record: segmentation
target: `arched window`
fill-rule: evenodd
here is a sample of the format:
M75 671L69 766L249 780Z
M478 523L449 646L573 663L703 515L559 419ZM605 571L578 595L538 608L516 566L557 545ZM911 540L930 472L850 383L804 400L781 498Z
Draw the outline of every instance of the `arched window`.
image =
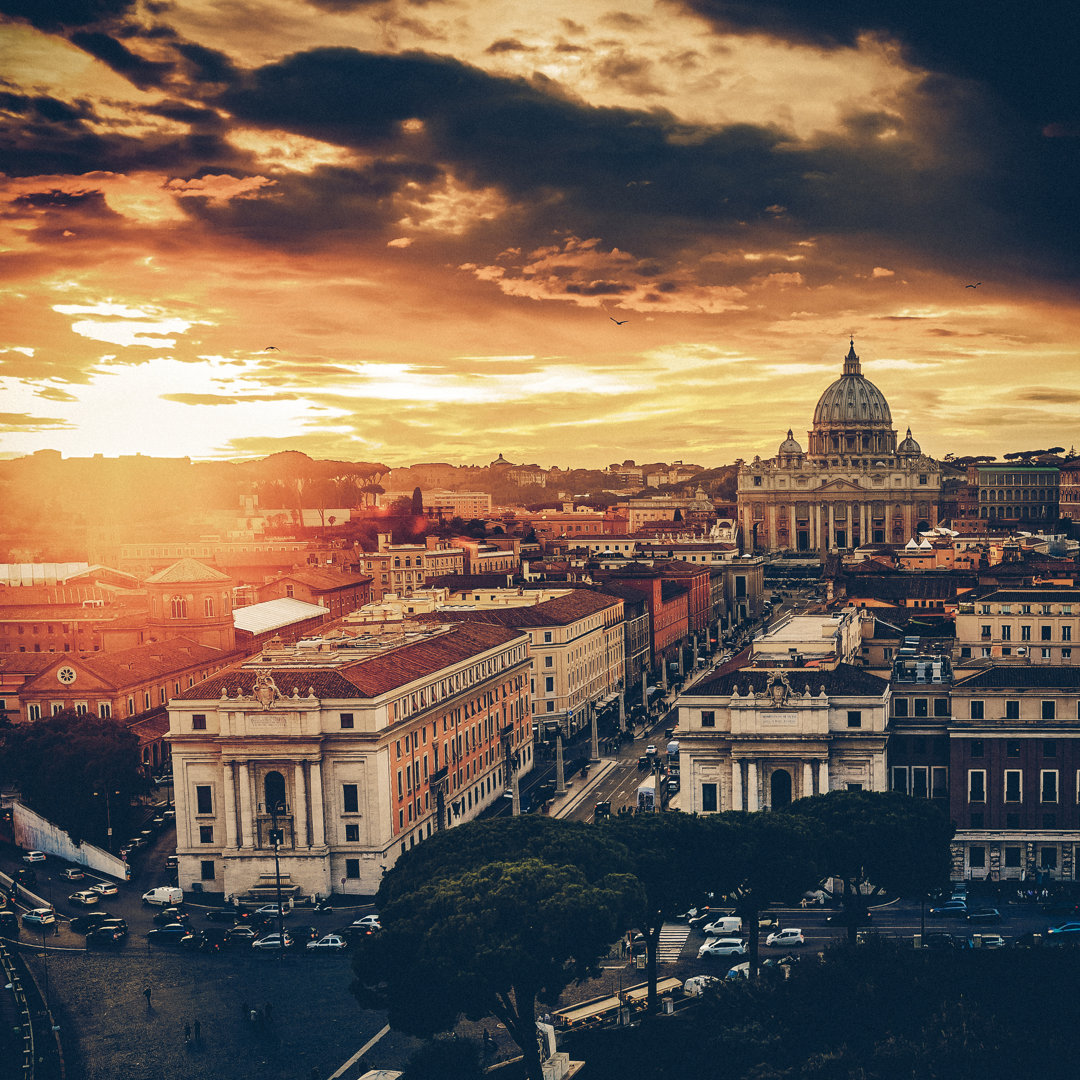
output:
M286 804L286 790L284 777L280 772L272 771L267 773L264 779L264 788L265 808L267 812L274 808L284 811Z
M213 597L208 596L204 598L204 614L206 618L214 618L214 602Z
M187 618L187 604L186 599L182 596L176 595L171 598L171 617L178 619Z

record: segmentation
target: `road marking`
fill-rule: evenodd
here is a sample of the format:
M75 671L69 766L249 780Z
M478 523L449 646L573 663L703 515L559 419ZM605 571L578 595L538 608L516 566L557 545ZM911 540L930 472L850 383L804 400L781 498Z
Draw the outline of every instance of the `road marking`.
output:
M327 1080L337 1080L369 1050L373 1046L390 1031L390 1025L385 1025L378 1033L363 1046L334 1073Z

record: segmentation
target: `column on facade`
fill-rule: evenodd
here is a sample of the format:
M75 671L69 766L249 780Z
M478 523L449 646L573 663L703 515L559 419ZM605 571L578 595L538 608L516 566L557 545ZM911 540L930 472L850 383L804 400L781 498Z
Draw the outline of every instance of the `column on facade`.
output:
M310 766L312 825L313 834L312 839L313 846L320 847L325 846L325 823L323 801L323 792L321 772L321 763L317 760L311 762Z
M744 809L742 774L742 760L733 758L731 762L732 781L731 788L732 793L731 798L731 810L740 811Z
M819 504L813 503L810 507L810 518L812 533L812 542L811 547L815 550L820 550L821 546L820 521Z
M860 504L860 539L861 543L865 544L871 540L870 529L870 518L868 503L864 502Z
M818 771L819 778L818 783L818 794L825 794L829 792L828 760L826 758L819 762Z
M871 762L872 790L877 791L887 791L886 767L884 754L877 754L872 757Z
M770 551L774 551L778 549L776 522L777 515L776 512L777 509L775 503L770 503L768 510L769 516L769 542L768 547Z
M752 812L759 810L758 775L758 766L756 761L751 760L747 762L747 810Z
M239 846L239 838L237 828L236 805L235 767L233 761L224 761L223 766L223 785L222 796L225 818L225 846Z
M802 786L801 797L805 798L813 795L813 770L811 762L805 761L802 766Z
M904 521L905 537L909 539L914 536L913 519L912 510L914 509L910 500L904 503L903 508L903 517Z
M300 760L295 764L294 773L295 794L294 798L293 817L294 842L297 847L310 847L310 841L307 826L307 804L306 781L304 772L306 761Z
M240 801L240 823L238 847L254 847L254 825L252 809L251 768L250 762L236 762L237 771L236 782L239 789Z
M828 513L827 550L832 551L835 547L835 506L831 501L828 505Z

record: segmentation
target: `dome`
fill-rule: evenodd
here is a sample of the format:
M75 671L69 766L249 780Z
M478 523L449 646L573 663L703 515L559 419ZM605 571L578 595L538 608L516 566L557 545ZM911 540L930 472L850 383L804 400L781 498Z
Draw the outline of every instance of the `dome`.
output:
M786 439L780 444L778 454L803 454L802 446L793 437L793 431L789 427Z
M891 415L887 401L879 389L862 375L859 358L855 353L852 338L849 352L846 356L842 375L823 392L816 406L813 419L813 426L830 428L856 426L863 428L870 426L891 427Z
M897 454L908 454L917 455L921 454L921 446L912 438L910 426L907 430L905 439L897 446Z

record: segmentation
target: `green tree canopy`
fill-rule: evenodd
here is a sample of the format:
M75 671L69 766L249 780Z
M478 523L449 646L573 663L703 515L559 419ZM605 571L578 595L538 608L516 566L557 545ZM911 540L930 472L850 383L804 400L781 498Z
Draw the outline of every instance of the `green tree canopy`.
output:
M786 815L803 821L813 832L824 876L839 878L850 940L854 940L858 924L865 921L867 908L875 897L887 892L919 896L948 882L950 870L950 843L954 829L945 811L931 800L915 798L898 792L837 791L796 801Z
M529 1080L543 1080L535 1033L536 999L554 1003L568 984L589 974L644 901L641 888L631 875L614 873L593 882L578 868L527 858L489 863L457 874L440 876L382 906L383 932L366 940L354 958L354 993L364 1007L387 1008L390 1025L420 1036L451 1028L462 1014L475 1020L494 1014L521 1049ZM464 829L452 830L459 841Z
M19 788L24 803L68 832L76 843L85 838L103 845L107 835L106 817L110 817L115 832L125 829L132 799L147 790L147 783L141 772L138 737L115 721L65 710L36 722L17 725L5 731L0 751L0 775Z

